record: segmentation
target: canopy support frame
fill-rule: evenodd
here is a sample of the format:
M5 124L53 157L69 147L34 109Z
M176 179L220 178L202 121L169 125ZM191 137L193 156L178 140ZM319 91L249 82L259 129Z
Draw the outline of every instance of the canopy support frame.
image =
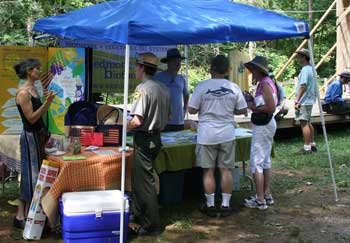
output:
M331 173L332 182L333 186L334 198L337 203L339 201L335 179L333 166L332 159L330 151L328 137L325 124L325 120L322 108L322 104L321 103L319 89L318 90L316 71L314 60L314 56L312 44L311 39L307 39L308 44L308 48L310 53L310 63L312 67L313 75L315 84L315 90L317 97L317 99L321 121L323 133L326 147L329 165L329 166Z
M119 243L123 243L124 239L124 221L125 201L124 197L125 189L125 172L126 158L126 154L127 146L126 148L127 132L127 115L128 95L129 77L130 55L130 45L126 43L125 50L125 61L124 82L124 99L123 110L124 108L123 115L123 121L122 142L122 156L121 177L121 185L122 203L120 219L120 228Z

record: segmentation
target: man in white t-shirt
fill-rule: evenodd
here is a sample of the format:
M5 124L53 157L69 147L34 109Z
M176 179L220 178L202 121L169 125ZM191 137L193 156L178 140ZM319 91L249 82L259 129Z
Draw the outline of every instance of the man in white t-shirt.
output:
M235 138L234 115L246 114L247 109L247 105L241 90L236 84L225 79L229 69L229 62L227 58L221 54L212 59L210 71L212 79L206 80L198 84L194 90L189 106L189 113L194 114L198 112L199 118L196 152L196 156L197 166L203 167L203 180L206 203L202 209L209 216L215 217L218 212L214 202L216 185L215 184L214 172L216 165L220 170L221 176L222 204L220 210L221 216L227 216L231 214L230 200L232 191L232 175L231 171L234 167L235 157Z

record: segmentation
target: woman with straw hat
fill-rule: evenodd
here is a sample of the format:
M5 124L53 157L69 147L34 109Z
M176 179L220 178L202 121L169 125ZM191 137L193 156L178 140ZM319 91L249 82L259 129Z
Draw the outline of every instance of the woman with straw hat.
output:
M271 161L270 156L272 148L273 137L276 131L276 122L273 118L273 113L278 102L276 86L269 76L268 62L266 58L261 56L257 56L251 61L244 64L247 69L249 69L252 74L254 79L258 82L256 93L254 98L254 102L250 102L248 106L253 112L251 117L253 134L251 147L250 160L251 173L254 175L257 195L254 197L245 200L245 206L262 210L264 210L274 203L273 198L271 194L270 187Z

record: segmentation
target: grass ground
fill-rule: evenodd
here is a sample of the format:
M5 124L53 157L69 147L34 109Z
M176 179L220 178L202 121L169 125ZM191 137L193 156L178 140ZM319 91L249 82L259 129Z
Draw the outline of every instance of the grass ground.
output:
M166 226L166 231L158 237L145 237L133 238L129 241L134 243L153 242L163 243L178 242L224 242L256 242L279 243L283 242L314 243L350 242L350 199L348 193L350 186L350 141L349 137L350 129L344 128L329 132L329 138L335 173L336 181L339 191L340 201L334 203L330 173L325 145L322 136L317 137L319 152L315 154L304 156L293 155L303 145L298 131L285 138L275 139L275 152L272 186L273 191L276 201L276 205L263 212L241 207L243 198L250 193L245 190L233 193L232 203L236 210L234 214L227 218L210 218L203 215L197 210L198 198L195 193L187 194L182 204L161 209L162 220ZM0 242L21 242L21 232L12 227L12 219L16 209L6 203L8 199L15 199L17 192L17 186L14 182L6 186L6 194L1 194L0 203ZM45 233L41 242L63 242L57 234Z

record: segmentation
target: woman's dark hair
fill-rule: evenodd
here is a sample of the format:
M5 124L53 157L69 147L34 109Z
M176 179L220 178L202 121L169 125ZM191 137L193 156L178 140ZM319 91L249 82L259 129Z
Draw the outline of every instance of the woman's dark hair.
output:
M40 67L41 65L39 60L34 58L28 58L15 65L14 64L14 69L17 75L20 79L26 79L27 77L27 71L37 67Z

